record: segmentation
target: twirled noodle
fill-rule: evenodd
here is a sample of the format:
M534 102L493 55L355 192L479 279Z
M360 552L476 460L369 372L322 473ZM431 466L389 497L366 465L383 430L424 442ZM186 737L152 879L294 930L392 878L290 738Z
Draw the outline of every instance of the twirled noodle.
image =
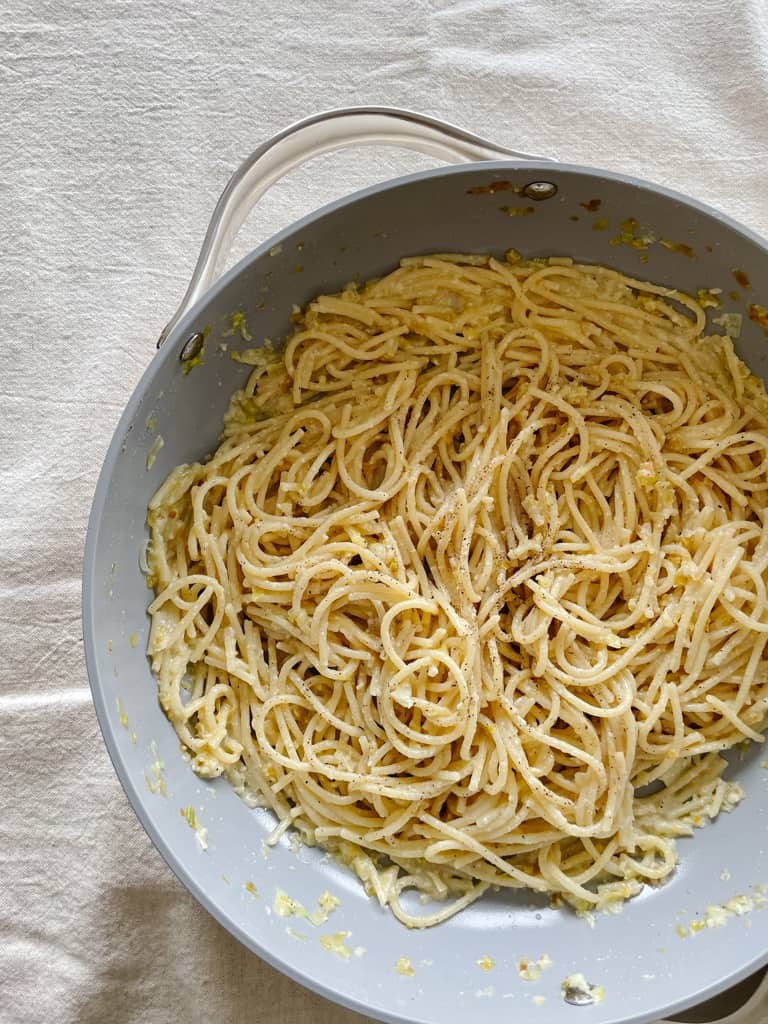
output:
M762 386L736 357L729 337L704 337L705 314L690 296L565 259L529 261L443 255L410 259L382 279L310 302L279 357L259 349L240 354L256 368L231 403L220 448L207 462L175 469L150 504L151 657L162 705L201 776L225 774L245 797L271 806L281 823L334 851L357 872L367 889L409 926L436 924L476 898L489 886L529 887L585 909L625 898L675 870L675 840L741 799L739 786L723 781L722 751L746 739L760 741L768 698L765 646L768 638L768 401ZM400 900L408 888L447 902L427 916L410 911Z

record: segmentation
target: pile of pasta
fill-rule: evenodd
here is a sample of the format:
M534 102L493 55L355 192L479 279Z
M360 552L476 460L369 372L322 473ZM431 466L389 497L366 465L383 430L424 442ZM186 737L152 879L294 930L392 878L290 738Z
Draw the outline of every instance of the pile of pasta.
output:
M207 461L174 469L150 503L148 561L152 600L149 649L161 702L198 774L227 776L241 794L272 809L280 822L275 840L289 827L338 855L406 925L423 927L445 919L495 886L529 888L583 909L605 907L671 875L677 862L675 839L733 806L744 793L724 776L723 751L746 740L760 741L768 703L768 530L768 400L725 336L706 336L703 308L684 294L566 259L507 258L449 255L409 258L385 277L309 302L280 352L253 348L238 355L253 366L247 386L233 397L219 449ZM409 889L429 898L429 906L405 897Z

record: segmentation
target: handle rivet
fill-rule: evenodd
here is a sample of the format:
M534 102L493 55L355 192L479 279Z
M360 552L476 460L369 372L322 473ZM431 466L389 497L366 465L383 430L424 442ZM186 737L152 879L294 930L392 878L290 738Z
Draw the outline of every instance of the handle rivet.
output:
M548 199L554 196L558 192L557 185L552 182L540 181L534 181L523 187L522 193L525 197L535 201L540 201Z
M187 362L198 356L202 350L205 338L203 332L196 332L189 336L182 347L180 353L180 361Z

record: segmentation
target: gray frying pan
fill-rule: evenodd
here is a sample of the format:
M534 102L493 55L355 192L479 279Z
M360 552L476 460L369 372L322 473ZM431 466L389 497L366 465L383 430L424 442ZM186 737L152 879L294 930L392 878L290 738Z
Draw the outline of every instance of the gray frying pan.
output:
M119 422L101 473L89 523L84 566L84 626L87 662L97 715L114 765L137 815L168 864L199 901L236 937L274 967L330 998L381 1020L450 1024L481 1018L488 1024L529 1020L544 1024L640 1024L672 1014L724 990L768 962L768 914L761 886L768 884L768 771L760 765L768 755L756 747L732 759L730 774L748 793L738 808L679 844L681 865L668 885L641 893L617 915L601 915L591 924L528 893L490 894L456 918L427 932L410 932L368 898L354 877L317 849L297 849L288 836L266 854L261 843L275 825L268 811L248 808L222 779L212 784L194 777L156 700L156 686L144 654L149 593L139 566L148 500L170 469L213 451L230 393L244 382L248 368L230 358L231 349L247 345L231 332L232 314L243 313L254 344L286 334L292 307L323 291L335 291L355 276L364 280L391 269L403 255L439 251L498 252L514 247L527 256L563 254L686 290L721 288L724 305L713 313L743 315L738 352L757 375L768 376L768 341L754 306L768 301L768 242L702 203L631 177L517 154L430 118L385 108L357 108L310 117L262 145L233 176L216 208L192 282ZM282 174L312 156L337 148L381 142L416 149L459 165L417 173L358 192L288 226L216 280L218 263L255 200ZM325 889L342 901L326 923L280 915L280 890L311 911ZM565 1000L561 982L578 973L605 991L603 1001L577 1005ZM552 963L522 978L519 964L545 955ZM505 206L528 211L511 217ZM396 969L404 956L412 970Z

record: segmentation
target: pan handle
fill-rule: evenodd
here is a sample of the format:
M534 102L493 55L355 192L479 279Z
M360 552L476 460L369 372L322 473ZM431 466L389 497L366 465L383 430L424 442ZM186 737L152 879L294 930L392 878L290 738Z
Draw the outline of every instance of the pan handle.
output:
M241 225L261 196L278 180L293 168L318 155L350 146L385 144L411 149L454 163L513 158L525 160L542 159L508 149L446 122L417 113L395 108L362 106L336 109L314 115L289 126L253 151L233 174L217 202L188 288L177 310L163 330L157 343L159 347L180 320L220 275L222 264Z

